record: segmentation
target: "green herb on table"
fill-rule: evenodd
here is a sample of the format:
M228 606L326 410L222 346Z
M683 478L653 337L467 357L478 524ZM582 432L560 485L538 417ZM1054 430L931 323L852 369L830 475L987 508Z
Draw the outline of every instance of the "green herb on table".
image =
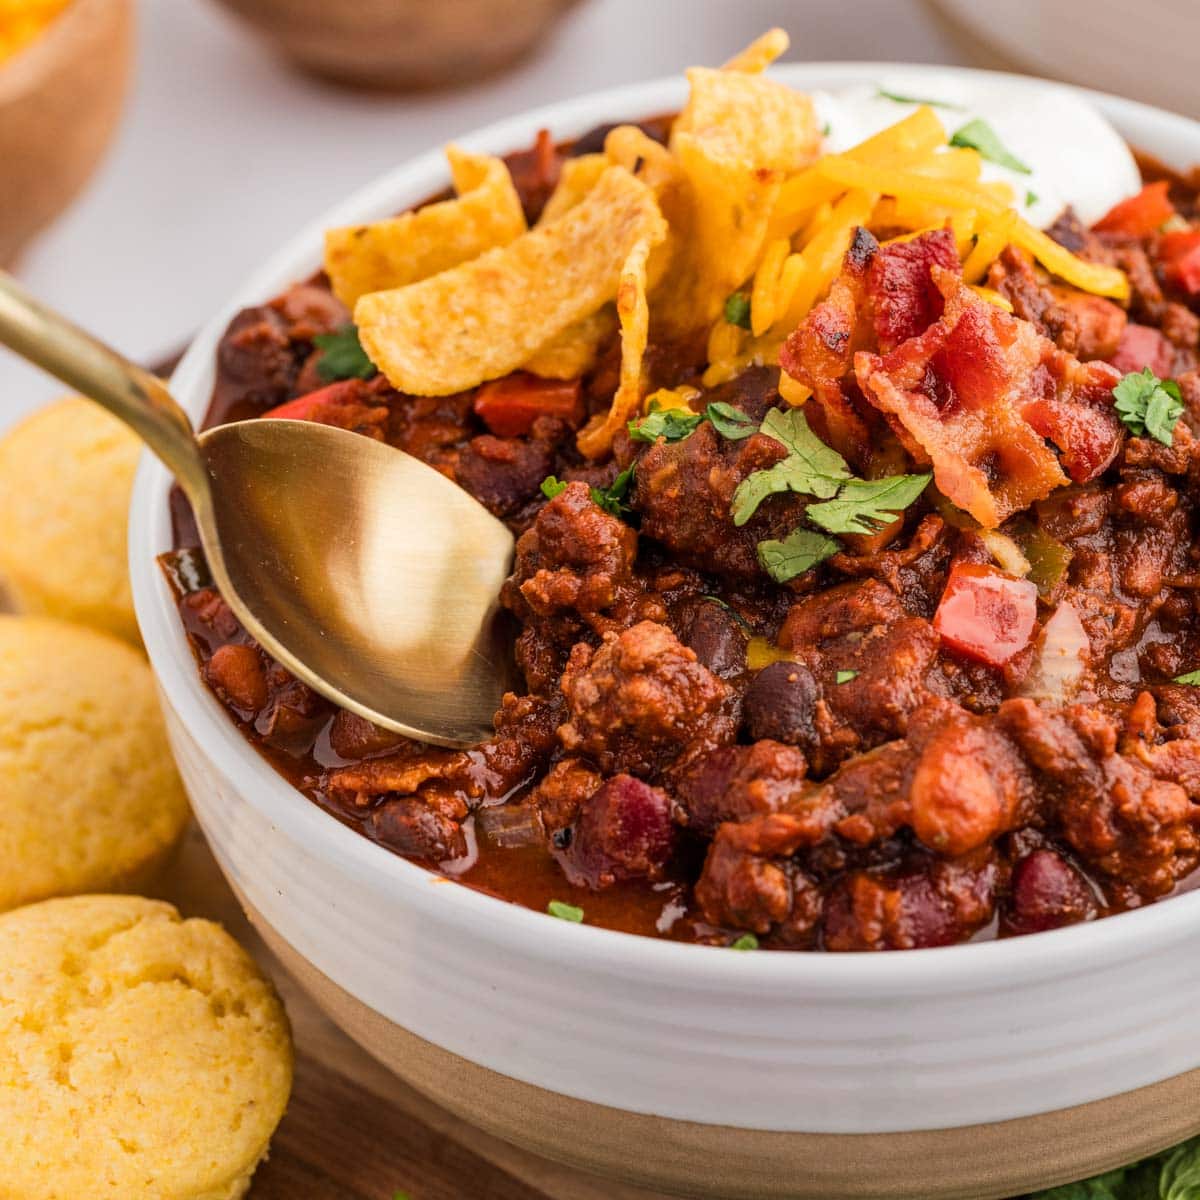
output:
M751 305L750 298L743 293L735 292L727 298L724 308L724 319L729 323L747 330L751 329Z
M999 165L1023 174L1032 174L1031 168L1011 153L988 123L978 118L966 123L951 136L949 144L955 147L974 149L984 158Z
M772 409L766 414L759 431L781 443L788 451L787 457L771 467L751 474L739 484L734 494L731 510L735 526L742 526L752 517L762 501L771 495L790 491L823 499L834 497L842 483L851 477L848 465L843 457L816 437L800 409Z
M831 131L831 123L826 120L821 129L821 136L824 138L829 138Z
M1080 1182L1068 1184L1034 1193L1029 1200L1200 1200L1200 1138L1194 1138L1158 1155Z
M733 942L729 944L729 949L740 951L758 950L759 946L758 938L752 933L747 933L740 936Z
M877 480L851 479L844 484L836 498L807 507L806 518L832 534L871 534L895 520L899 514L919 497L932 478L930 474L893 476Z
M845 669L836 671L836 683L840 685L851 681L857 677L859 673L857 670L849 669Z
M798 527L782 540L769 539L758 543L757 550L759 561L769 576L777 582L786 582L817 565L841 550L841 544L834 538Z
M1179 385L1174 380L1161 380L1147 367L1141 372L1128 373L1113 389L1116 411L1128 429L1136 436L1150 436L1168 446L1172 445L1174 428L1184 409Z
M1189 686L1200 687L1200 670L1195 670L1173 678L1173 682Z
M964 111L964 106L959 104L930 98L911 96L887 90L881 87L877 91L878 98L884 99L903 104L924 105L958 111Z
M551 900L547 906L547 912L555 918L572 923L581 923L584 918L584 910L580 907L574 906L558 900Z
M1039 198L1037 193L1031 190L1027 190L1025 194L1025 206L1028 208L1036 204Z
M370 379L377 373L377 369L361 346L356 325L350 323L331 333L315 335L312 342L322 353L316 364L317 374L327 382L353 378Z

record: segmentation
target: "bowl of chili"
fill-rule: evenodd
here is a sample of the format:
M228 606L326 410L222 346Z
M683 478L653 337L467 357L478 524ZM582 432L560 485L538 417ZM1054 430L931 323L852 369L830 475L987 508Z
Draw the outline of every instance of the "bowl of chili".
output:
M462 886L390 852L301 795L307 769L262 757L201 678L172 592L153 561L174 548L166 473L147 461L139 474L129 535L138 620L162 691L172 741L196 811L220 864L269 943L341 1025L398 1073L467 1121L547 1155L649 1186L722 1197L998 1197L1099 1171L1172 1144L1200 1129L1193 1101L1200 1086L1200 1043L1193 1021L1200 971L1190 950L1200 919L1200 898L1193 893L1032 935L881 954L740 953L754 938L704 945L636 935L636 922L595 929L576 905L552 897L549 915L498 899L499 876L484 890ZM257 272L196 339L172 381L181 402L200 421L213 395L218 347L227 364L272 321L258 314L240 345L222 342L233 319L317 269L322 229L377 220L440 193L447 181L440 158L426 155L382 178L301 234ZM941 635L970 660L1001 667L1027 643L1031 596L1009 570L958 565L938 613ZM591 96L504 121L463 140L466 149L501 154L533 143L542 128L564 142L598 125L678 110L687 93L674 79ZM1087 94L1132 145L1182 170L1200 159L1200 125L1120 98ZM782 67L777 77L804 90L873 83L888 66L850 63ZM1021 859L1033 893L1055 886L1054 867L1031 846ZM621 783L609 802L655 820L636 785ZM1022 552L1054 563L1055 547L1033 540ZM309 295L307 320L333 318Z

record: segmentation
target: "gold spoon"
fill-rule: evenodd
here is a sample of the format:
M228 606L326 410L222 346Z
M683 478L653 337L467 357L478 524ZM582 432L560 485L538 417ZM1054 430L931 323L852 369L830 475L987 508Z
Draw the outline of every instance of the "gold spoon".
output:
M9 276L0 271L0 342L99 404L130 426L172 472L190 501L212 577L241 623L272 657L328 699L388 729L444 746L474 745L488 737L502 694L514 685L514 667L497 597L512 560L513 538L505 526L450 480L413 457L384 444L337 428L302 421L254 420L225 425L198 436L163 382L34 300Z

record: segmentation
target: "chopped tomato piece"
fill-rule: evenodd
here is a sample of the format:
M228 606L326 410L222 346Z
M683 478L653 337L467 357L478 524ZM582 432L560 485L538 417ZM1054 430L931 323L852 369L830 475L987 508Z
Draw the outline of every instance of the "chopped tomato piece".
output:
M1131 322L1126 325L1116 351L1106 360L1123 374L1140 371L1147 366L1160 378L1167 378L1172 372L1175 354L1173 346L1160 331L1155 328Z
M1159 250L1167 279L1191 295L1200 294L1200 230L1181 230L1164 235L1159 245Z
M373 383L355 379L339 381L278 406L263 414L264 418L304 421L328 425L364 435L380 441L385 440L385 430L389 413L388 405L379 398Z
M570 421L577 420L582 414L580 408L581 385L578 379L565 381L545 379L526 373L519 372L479 387L475 397L473 410L493 434L503 437L514 437L527 435L537 417L548 416Z
M964 656L994 667L1001 667L1029 644L1036 624L1037 588L1032 581L1016 578L989 566L974 564L958 564L953 567L932 624L947 648Z
M1139 193L1119 202L1094 225L1096 231L1140 237L1148 236L1156 231L1176 212L1168 196L1169 185L1167 181L1156 181L1145 185Z

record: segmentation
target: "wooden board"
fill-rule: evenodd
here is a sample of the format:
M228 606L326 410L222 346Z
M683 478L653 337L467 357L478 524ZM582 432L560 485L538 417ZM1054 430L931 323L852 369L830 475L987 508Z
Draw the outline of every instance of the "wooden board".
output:
M155 893L177 905L185 916L204 916L221 922L257 959L274 980L286 1004L296 1041L296 1079L289 1108L273 1142L270 1158L257 1172L249 1200L391 1200L399 1191L414 1200L667 1200L660 1194L605 1181L547 1161L474 1130L406 1086L334 1026L308 998L261 942L246 920L196 825L191 825L179 855Z

